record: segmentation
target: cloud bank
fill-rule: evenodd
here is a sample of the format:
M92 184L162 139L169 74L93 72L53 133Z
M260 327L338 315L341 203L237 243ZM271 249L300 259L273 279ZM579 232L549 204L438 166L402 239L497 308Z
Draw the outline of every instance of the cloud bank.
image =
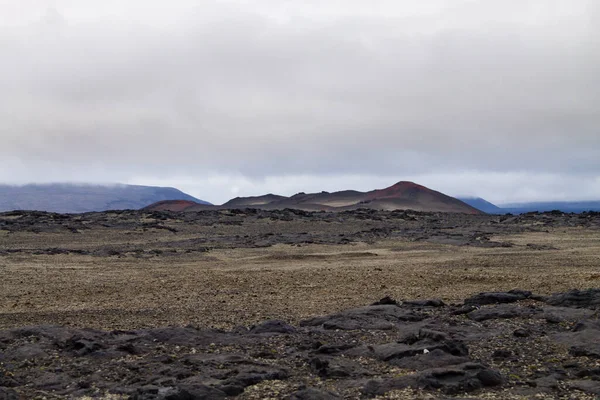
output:
M186 188L199 197L219 204L235 194L248 195L271 191L287 194L308 190L372 189L410 178L453 195L474 194L499 202L547 199L600 198L600 7L595 0L505 0L371 1L263 1L173 0L166 9L163 3L149 1L27 0L19 2L0 1L0 81L0 156L3 162L0 181L12 183L64 181L158 183Z

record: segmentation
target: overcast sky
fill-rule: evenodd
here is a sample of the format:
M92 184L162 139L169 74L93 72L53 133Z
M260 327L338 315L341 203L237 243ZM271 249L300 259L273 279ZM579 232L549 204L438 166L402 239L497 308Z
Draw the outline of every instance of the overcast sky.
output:
M216 204L238 195L348 189L368 190L388 186L400 180L412 180L451 195L477 195L497 203L533 200L600 199L600 0L239 0L0 0L0 183L56 182L129 183L174 186Z

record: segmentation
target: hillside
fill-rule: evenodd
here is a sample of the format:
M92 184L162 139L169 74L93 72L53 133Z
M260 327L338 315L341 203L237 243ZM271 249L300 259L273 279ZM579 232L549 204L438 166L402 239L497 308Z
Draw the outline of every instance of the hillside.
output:
M262 196L250 197L239 197L231 200L220 206L214 206L209 208L258 208L271 210L288 208L309 211L342 211L363 208L382 210L411 209L417 211L448 212L474 214L481 214L481 211L457 199L415 183L403 181L387 188L365 192L349 190L335 192L301 193L288 197L270 194ZM199 206L191 203L183 205L179 202L165 201L158 204L153 204L145 209L150 210L193 211L200 209L206 209L206 206Z
M459 197L458 199L473 207L478 209L486 213L491 214L502 214L508 212L488 201L482 198L478 197Z
M223 207L233 208L238 207L247 207L260 206L285 199L287 197L271 194L261 196L245 197L238 197L234 198L223 204Z
M131 185L110 185L54 184L30 184L21 186L5 185L0 185L0 211L23 210L32 210L65 213L76 213L122 209L139 209L151 204L165 200L185 200L200 204L210 204L174 188Z

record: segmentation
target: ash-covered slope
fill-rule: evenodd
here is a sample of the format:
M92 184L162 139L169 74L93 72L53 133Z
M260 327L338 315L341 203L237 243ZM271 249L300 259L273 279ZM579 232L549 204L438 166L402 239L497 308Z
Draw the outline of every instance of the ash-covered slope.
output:
M210 204L174 188L131 185L48 184L30 184L21 186L5 185L0 185L0 211L25 210L32 210L65 213L77 213L123 209L138 209L154 203L166 200L184 200L194 202L194 204Z
M363 203L369 204L371 208L390 210L397 209L410 209L418 211L455 212L474 214L479 214L483 212L455 198L412 182L403 181L384 189L376 190L366 193L366 198Z
M288 208L309 211L337 211L352 210L362 208L382 210L410 209L418 211L465 213L470 214L481 214L481 211L457 199L415 183L402 181L388 188L366 192L348 190L336 192L302 193L287 197L270 194L256 197L238 197L218 207L224 209L239 208L282 209ZM182 209L180 202L166 202L150 205L146 210L195 211L206 208L206 206L199 207L193 204L188 204Z

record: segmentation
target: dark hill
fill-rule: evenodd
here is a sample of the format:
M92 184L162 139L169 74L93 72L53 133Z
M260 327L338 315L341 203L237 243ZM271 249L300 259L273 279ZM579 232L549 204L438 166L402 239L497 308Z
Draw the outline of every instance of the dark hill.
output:
M237 197L223 204L223 207L229 208L244 207L251 207L260 206L281 200L286 199L286 197L278 195L270 194L261 196L245 197Z
M255 197L236 198L214 208L246 208L279 209L289 208L310 211L337 211L352 210L360 208L366 208L382 210L411 209L417 211L448 212L476 214L481 214L479 210L455 198L411 182L400 182L394 185L384 189L363 192L348 190L336 192L300 193L290 197L279 196L271 194ZM164 202L148 206L148 210L164 210L181 211L181 205L176 202ZM187 205L185 211L193 211L197 209L194 205Z

